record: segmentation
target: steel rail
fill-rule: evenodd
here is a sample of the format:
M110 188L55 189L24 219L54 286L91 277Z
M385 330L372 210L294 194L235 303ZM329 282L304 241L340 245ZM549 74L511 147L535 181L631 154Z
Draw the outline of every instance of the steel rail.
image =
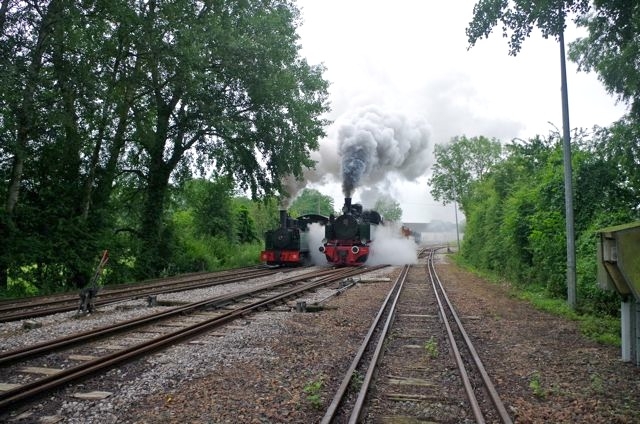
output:
M361 414L364 404L367 392L371 384L373 377L373 373L375 370L385 341L390 327L394 319L398 301L408 274L411 265L405 265L403 268L399 278L400 283L392 304L390 308L388 316L383 328L380 333L376 347L372 357L353 409L349 419L349 424L356 424Z
M95 301L95 306L103 306L145 296L172 293L180 291L231 283L243 280L249 278L258 278L264 276L273 274L272 270L256 272L248 275L234 276L223 276L222 278L214 276L200 277L190 281L172 282L167 285L176 287L169 289L165 286L133 288L112 291L107 294L103 294L104 299ZM22 309L33 306L45 306L48 304L72 303L72 305L51 308L35 309L30 311L4 315L0 314L0 323L14 321L26 318L45 316L50 314L74 311L78 308L77 296L75 299L63 299L55 300L51 302L32 305L17 305L14 309ZM8 307L4 310L11 310ZM98 295L98 300L101 296L102 295Z
M352 378L367 348L371 344L371 340L379 322L387 309L387 306L392 297L394 292L399 294L408 273L409 265L405 266L387 295L362 342L359 349L354 357L349 368L346 372L341 384L336 392L332 401L326 411L324 416L321 421L321 424L329 424L334 417L346 393ZM396 295L390 309L394 310L397 303L398 295ZM370 384L370 378L362 383ZM389 316L393 315L390 312Z
M158 287L175 284L179 284L185 281L194 280L201 277L221 278L230 275L236 275L251 273L264 268L260 268L252 266L214 272L208 271L186 273L167 277L113 285L103 286L97 296L99 297L113 293L122 291L140 289ZM77 290L63 292L46 295L40 295L22 298L12 299L0 299L0 312L4 312L24 307L38 306L69 301L75 301L78 297Z
M446 312L438 291L435 281L437 277L434 276L435 272L433 261L433 257L435 253L435 249L429 252L427 263L427 268L440 313L443 318L443 323L447 332L449 343L454 355L454 358L463 382L464 389L468 399L475 419L478 424L484 424L485 420L472 386L467 372L450 325L446 317Z
M507 424L511 424L512 421L498 393L479 356L461 321L445 291L443 286L435 270L432 255L429 259L429 272L432 277L432 284L434 287L434 291L436 291L435 285L437 284L440 290L450 312L456 323L458 330L462 336L466 346L470 353L474 363L481 376L484 385L488 392L493 404L503 423ZM441 304L439 298L437 303ZM444 313L444 309L440 310ZM463 372L461 368L461 373Z
M96 359L74 367L68 368L55 374L10 390L0 394L0 410L27 400L32 397L42 394L70 382L107 369L126 361L165 348L178 342L195 336L254 310L264 307L295 295L341 279L347 276L351 276L377 269L382 267L372 267L370 268L347 268L340 270L334 274L307 284L302 287L296 287L283 293L279 294L245 305L216 317L184 328L112 354L105 357Z
M273 289L285 285L305 280L311 277L320 277L337 272L331 269L318 272L312 272L282 280L275 283L268 283L252 288L225 294L200 301L180 306L164 311L125 321L109 326L79 333L51 341L29 346L14 350L0 353L0 366L6 365L15 361L47 353L84 342L97 339L164 319L179 315L208 306L227 302L263 291Z

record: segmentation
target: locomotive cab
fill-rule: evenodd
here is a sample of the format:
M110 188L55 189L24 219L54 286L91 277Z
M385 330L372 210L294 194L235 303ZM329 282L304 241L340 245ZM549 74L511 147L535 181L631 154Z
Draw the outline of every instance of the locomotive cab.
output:
M280 225L277 229L265 231L265 248L260 255L260 260L268 265L292 265L299 264L301 260L300 249L300 231L296 221L289 217L286 210L280 210Z
M265 248L260 255L260 260L268 265L293 266L301 265L308 262L309 258L309 226L313 223L318 223L324 225L329 219L321 215L313 214L303 215L294 220L288 215L286 210L280 210L280 224L278 228L271 230L265 232Z

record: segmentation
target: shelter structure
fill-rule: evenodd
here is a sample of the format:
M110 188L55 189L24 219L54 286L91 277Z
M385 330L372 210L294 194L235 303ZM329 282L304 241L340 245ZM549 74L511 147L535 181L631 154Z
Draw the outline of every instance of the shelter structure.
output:
M598 231L598 283L601 288L617 291L621 298L621 334L622 344L621 348L622 360L628 362L633 361L636 365L640 365L640 228L640 222L605 228Z

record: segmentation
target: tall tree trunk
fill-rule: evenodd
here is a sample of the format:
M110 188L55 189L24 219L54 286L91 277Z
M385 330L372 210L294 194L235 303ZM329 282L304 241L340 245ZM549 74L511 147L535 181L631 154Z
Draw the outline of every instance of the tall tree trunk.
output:
M49 44L52 28L53 15L58 2L53 0L49 6L40 24L37 41L32 51L31 60L25 80L25 84L22 94L22 100L20 105L14 109L17 125L17 136L12 169L6 205L7 214L11 217L18 201L20 185L29 143L32 136L34 111L33 109L34 97L38 83L37 77L42 67L43 56Z
M34 114L34 97L38 83L38 76L42 67L44 54L49 45L52 27L53 11L56 7L57 1L53 0L45 13L38 29L38 39L31 52L30 64L26 72L20 103L12 106L12 111L15 116L17 126L16 133L16 138L13 151L13 158L6 198L4 203L5 213L5 221L0 226L0 236L3 241L5 251L0 252L0 289L7 289L7 278L11 255L14 222L14 212L19 200L19 195L29 144L33 136ZM4 29L9 1L3 0L0 6L0 29Z
M164 103L158 89L156 95L157 114L155 130L146 144L146 149L149 155L149 160L145 204L143 208L144 214L142 220L143 250L139 258L144 258L142 262L144 268L138 270L149 273L146 277L157 275L166 265L166 254L162 250L162 243L166 241L162 239L163 226L162 219L164 212L164 204L171 174L184 153L184 148L179 141L174 140L172 155L165 161L165 150L168 140L170 116L177 103L180 95L176 94L167 104Z
M3 0L0 4L0 33L4 33L4 25L6 21L6 17L10 1L11 0Z
M73 88L83 83L82 81L74 81L70 78L71 74L71 69L64 57L67 50L66 39L68 35L64 26L62 16L58 15L53 33L52 63L57 86L61 100L62 112L62 125L64 129L64 137L60 151L59 161L61 182L70 188L76 185L80 175L82 140L78 125L78 116L76 108L77 95ZM68 196L69 206L74 216L79 215L80 206L77 191L72 189L69 193L64 193ZM59 8L58 13L63 13Z
M103 208L110 196L114 179L116 174L117 164L125 144L125 136L129 121L129 113L133 104L132 91L130 80L131 76L126 73L126 59L130 47L123 34L125 30L122 26L118 32L118 52L115 58L113 69L109 79L109 89L118 86L123 87L123 94L113 99L114 104L106 101L102 113L101 121L89 166L89 171L83 187L82 210L82 219L87 221L92 205L99 209ZM114 135L110 142L106 164L102 170L102 178L97 181L97 173L100 161L100 153L110 128L109 121L113 119L113 112L115 108L117 123ZM137 71L139 62L136 58L133 72ZM94 196L94 185L97 189Z
M172 170L163 162L161 157L155 159L149 169L147 180L146 193L141 226L142 242L142 250L139 255L139 259L140 265L137 271L140 277L148 278L157 276L160 271L164 268L165 262L161 247L162 241L162 229L163 231L162 219L164 211L164 204L169 182L169 178Z

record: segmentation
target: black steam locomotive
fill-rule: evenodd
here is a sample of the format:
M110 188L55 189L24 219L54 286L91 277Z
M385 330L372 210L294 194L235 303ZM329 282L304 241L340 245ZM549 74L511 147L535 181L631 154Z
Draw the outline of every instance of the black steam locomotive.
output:
M265 231L265 248L260 255L260 260L268 265L289 266L296 266L306 264L310 262L309 248L309 225L313 223L319 223L323 225L328 222L328 217L315 214L306 214L293 219L289 216L286 210L280 210L280 226L276 229Z
M330 264L341 266L359 266L365 263L369 255L375 227L383 224L383 219L377 211L371 210L363 210L362 204L351 204L351 198L345 198L345 203L342 210L343 214L337 217L331 217L325 227L325 239L319 251L323 253Z

